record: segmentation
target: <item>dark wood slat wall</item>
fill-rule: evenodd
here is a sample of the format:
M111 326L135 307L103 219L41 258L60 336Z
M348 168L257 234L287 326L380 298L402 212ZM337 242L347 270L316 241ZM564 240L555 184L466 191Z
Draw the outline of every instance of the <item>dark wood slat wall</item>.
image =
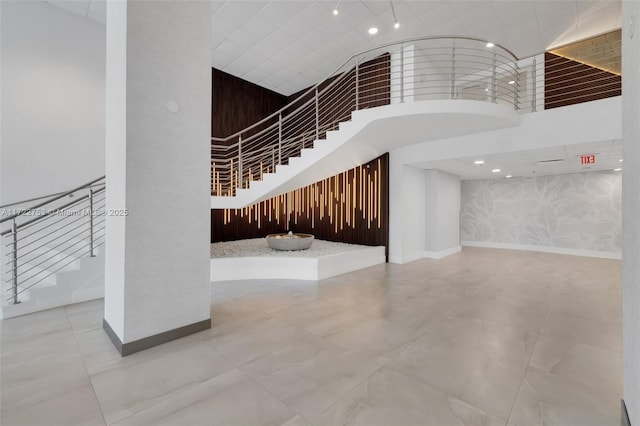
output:
M214 68L212 75L212 85L213 89L212 100L212 137L226 137L244 129L286 106L288 98L283 95L229 74ZM253 134L248 131L243 137Z
M546 51L545 56L545 109L560 107L621 95L621 76L550 53Z
M319 239L357 244L388 247L388 203L389 195L388 172L388 153L368 163L307 187L281 195L246 208L226 210L218 209L211 210L211 242L229 241L242 239L264 237L271 233L291 231L314 234Z

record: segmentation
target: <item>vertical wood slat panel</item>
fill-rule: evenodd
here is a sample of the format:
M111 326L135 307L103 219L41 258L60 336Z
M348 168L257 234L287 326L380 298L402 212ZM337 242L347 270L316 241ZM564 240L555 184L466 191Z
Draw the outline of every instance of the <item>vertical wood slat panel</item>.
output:
M314 234L319 239L357 244L388 247L388 200L389 196L388 173L388 153L373 161L312 185L270 199L243 209L211 209L211 242L229 241L242 239L263 237L269 234L289 231Z

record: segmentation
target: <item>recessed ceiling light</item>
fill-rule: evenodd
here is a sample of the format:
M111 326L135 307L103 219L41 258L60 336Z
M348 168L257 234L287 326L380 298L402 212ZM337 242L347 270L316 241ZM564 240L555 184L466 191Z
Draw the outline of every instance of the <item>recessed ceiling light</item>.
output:
M400 26L399 22L396 21L394 24L394 29L398 29Z
M370 28L369 28L368 32L370 35L374 35L377 34L378 30L378 28L376 27L372 27Z
M622 168L617 168L612 171L618 172L623 170L622 169Z
M487 92L490 90L487 88L484 89L486 93Z
M475 163L473 164L478 165L483 165L485 163L484 160L477 160L473 162Z
M510 85L511 85L515 84L515 80L512 80L507 83Z
M336 7L333 11L333 15L336 16L339 14L339 11Z
M495 168L497 169L492 169L492 173L496 173L501 172L501 169Z
M512 178L512 175L506 175L506 178Z
M490 42L489 41L486 45L487 48L491 48L495 46L494 43Z
M619 159L619 162L623 162L623 159Z

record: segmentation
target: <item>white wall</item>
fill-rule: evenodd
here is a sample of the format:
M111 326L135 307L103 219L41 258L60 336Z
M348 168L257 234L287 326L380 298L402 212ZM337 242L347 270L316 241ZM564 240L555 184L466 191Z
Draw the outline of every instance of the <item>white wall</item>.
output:
M622 230L621 207L621 175L614 172L585 173L527 178L464 181L462 185L461 238L464 245L480 245L477 243L492 243L531 247L569 249L569 253L601 255L607 257L620 257Z
M40 1L1 1L1 49L0 154L0 204L5 204L64 190L87 182L104 174L105 54L105 26L85 19Z
M425 172L426 178L426 197L425 210L426 228L424 253L425 257L439 258L446 254L460 250L460 210L461 194L459 177L439 170L428 170Z
M422 258L425 247L425 215L426 185L425 170L419 169L401 164L394 161L394 153L390 152L390 177L389 212L389 261L393 263L407 263Z
M638 78L640 74L640 2L623 1L623 35L622 40L623 52L623 154L624 160L623 193L623 222L624 226L623 257L623 352L624 399L632 425L640 425L640 308L640 226L640 166L640 119L640 82ZM635 28L631 31L631 21Z

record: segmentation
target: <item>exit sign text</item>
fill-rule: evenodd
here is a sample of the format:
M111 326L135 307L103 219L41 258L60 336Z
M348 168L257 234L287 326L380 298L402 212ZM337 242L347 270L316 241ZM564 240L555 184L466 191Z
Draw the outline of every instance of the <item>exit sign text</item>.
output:
M595 164L596 160L596 158L595 154L592 154L588 155L581 155L580 158L581 164L585 165L586 164Z

